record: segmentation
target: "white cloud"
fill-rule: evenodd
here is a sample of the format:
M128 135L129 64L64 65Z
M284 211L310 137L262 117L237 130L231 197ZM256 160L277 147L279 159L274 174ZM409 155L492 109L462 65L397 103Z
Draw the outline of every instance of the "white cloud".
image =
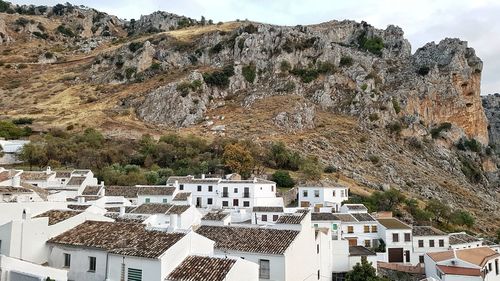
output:
M492 0L442 0L438 1L430 0L409 0L405 1L397 0L358 0L354 1L336 0L314 0L308 1L292 0L164 0L124 0L120 1L114 0L101 1L97 0L76 0L71 3L86 5L127 19L139 17L157 10L162 10L197 18L203 15L207 18L216 21L228 21L236 19L248 19L266 23L290 25L318 23L334 19L350 19L359 21L363 20L379 28L384 28L391 23L402 27L414 50L430 41L439 41L446 37L457 37L469 42L469 46L475 48L477 53L484 61L482 93L486 94L500 91L500 80L496 78L496 74L500 72L500 60L497 55L497 49L500 44L500 27L496 18L500 11L500 1ZM53 5L60 1L48 0L19 0L15 3Z

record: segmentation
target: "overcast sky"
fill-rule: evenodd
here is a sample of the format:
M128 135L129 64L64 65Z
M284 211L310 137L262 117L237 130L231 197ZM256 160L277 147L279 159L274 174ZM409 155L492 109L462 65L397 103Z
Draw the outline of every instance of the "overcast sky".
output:
M203 15L208 19L212 19L216 22L238 19L247 19L261 22L284 25L290 25L318 23L334 19L338 20L349 19L360 21L364 20L378 28L384 28L391 23L403 28L405 35L411 42L413 52L419 47L430 41L438 42L445 37L457 37L469 42L469 46L473 47L478 55L484 62L482 90L482 94L500 92L500 78L498 74L500 70L500 25L497 20L500 13L500 1L496 0L405 0L311 0L307 1L293 0L119 0L73 0L71 4L86 5L126 19L137 18L157 10L166 11L199 19ZM46 0L15 0L14 3L45 5L53 5L64 1Z

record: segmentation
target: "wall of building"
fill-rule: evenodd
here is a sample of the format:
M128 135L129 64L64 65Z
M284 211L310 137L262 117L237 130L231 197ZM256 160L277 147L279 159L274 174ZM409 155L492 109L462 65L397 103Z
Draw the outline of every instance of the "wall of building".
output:
M13 258L2 255L0 255L0 280L5 281L17 281L20 279L14 279L12 275L16 275L20 274L23 276L28 276L44 280L48 277L54 280L59 281L67 281L67 271L45 266L43 266Z
M142 270L142 280L146 281L151 280L165 280L162 278L160 278L162 270L161 269L161 263L159 259L149 259L137 257L123 256L110 254L108 261L108 279L112 281L127 280L127 276L129 268ZM121 279L123 265L124 263L124 279ZM103 279L99 279L102 281Z
M303 227L299 234L285 252L286 274L285 276L286 280L317 280L317 271L321 268L318 263L318 259L312 257L317 257L315 238L315 233L314 228L311 226L310 213L303 219L302 223Z
M31 262L40 264L46 262L47 258L47 253L45 245L49 233L48 226L48 218L38 218L40 219L16 220L0 226L0 239L2 242L2 249L1 253L11 257L20 259Z
M57 245L49 245L48 265L52 267L68 270L68 280L83 281L101 281L106 279L106 268L107 254L105 251L94 249L89 249ZM95 272L89 272L89 257L96 257L96 268ZM71 255L71 261L69 269L64 267L64 254L66 253ZM119 271L121 267L117 267Z
M26 209L34 216L42 213L52 209L66 209L68 202L51 202L45 201L43 202L34 202L12 203L0 203L0 225L7 223L13 220L18 220L22 219L23 210Z
M413 255L411 257L411 261L412 265L417 265L419 262L419 257L425 255L425 253L434 252L445 251L449 249L449 239L447 235L443 235L439 236L412 236ZM439 240L444 240L444 247L439 247ZM424 244L424 247L419 247L419 240L423 240ZM429 241L434 239L434 247L430 247Z
M341 223L341 231L343 239L352 238L357 238L357 245L365 246L365 239L370 241L370 247L372 247L375 242L379 240L378 226L377 221L371 222L359 222L345 223ZM369 226L369 233L364 233L364 226ZM348 230L349 226L353 226L353 233L349 233ZM373 226L377 228L377 232L372 232Z
M349 248L348 241L346 240L332 240L332 257L334 261L332 265L332 271L335 272L346 272L350 270L349 259Z
M332 266L333 262L332 241L331 235L328 231L326 234L320 231L316 238L317 250L319 246L318 262L320 271L320 280L325 281L332 281Z
M172 202L172 195L139 195L137 201L138 205L140 205L146 203L146 199L150 199L149 203L167 203L171 204Z
M237 259L236 263L232 267L226 276L225 281L255 281L259 280L259 267L256 263L241 259Z

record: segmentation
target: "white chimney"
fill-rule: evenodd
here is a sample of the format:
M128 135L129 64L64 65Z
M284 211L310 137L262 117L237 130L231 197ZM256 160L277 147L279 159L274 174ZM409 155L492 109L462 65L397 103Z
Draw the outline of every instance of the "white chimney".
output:
M119 217L123 217L125 214L125 206L120 206L119 211Z
M24 208L23 211L22 216L22 220L31 220L31 212L29 208Z
M84 196L80 196L77 198L77 202L80 203L85 203L85 197Z
M16 175L12 176L11 183L12 181L12 187L20 187L21 185L21 179L19 174L14 174Z
M48 175L52 173L51 167L49 166L47 166L46 171L47 176Z
M201 174L201 179L205 179L205 174Z

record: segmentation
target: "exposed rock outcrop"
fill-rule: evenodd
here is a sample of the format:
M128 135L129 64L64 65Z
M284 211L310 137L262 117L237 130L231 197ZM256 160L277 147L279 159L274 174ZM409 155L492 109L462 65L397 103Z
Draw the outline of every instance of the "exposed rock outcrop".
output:
M496 93L495 94L484 96L482 96L482 101L486 116L488 120L489 124L488 123L489 141L490 145L496 149L500 154L500 94Z
M12 41L13 40L10 36L7 31L7 28L5 22L1 17L0 19L0 44L8 43Z

